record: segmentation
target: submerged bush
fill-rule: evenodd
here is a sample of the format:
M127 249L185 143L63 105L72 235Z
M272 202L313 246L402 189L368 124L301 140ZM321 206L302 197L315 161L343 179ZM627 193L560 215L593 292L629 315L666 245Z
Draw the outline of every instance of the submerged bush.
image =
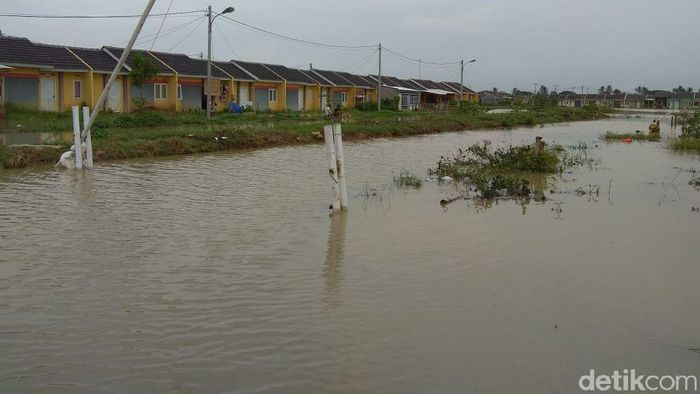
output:
M410 173L407 169L401 169L399 175L394 177L394 182L397 186L402 187L414 187L418 188L422 186L422 181L419 177L415 175Z
M641 132L635 133L616 133L608 131L604 136L604 140L623 140L628 139L642 141L660 141L660 133L650 133L646 134Z
M430 174L441 176L449 176L456 180L461 180L473 185L483 198L489 199L500 196L505 196L518 198L531 196L532 192L529 181L514 174L521 173L555 173L559 171L559 157L563 149L544 149L538 153L532 145L510 146L493 150L486 140L483 144L476 144L464 149L460 149L456 155L450 158L441 157L436 168L428 170Z

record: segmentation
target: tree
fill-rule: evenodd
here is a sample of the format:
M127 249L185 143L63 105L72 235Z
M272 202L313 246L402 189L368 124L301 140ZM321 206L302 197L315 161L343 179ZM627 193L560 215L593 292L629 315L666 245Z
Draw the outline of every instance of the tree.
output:
M686 89L681 85L680 85L676 88L672 89L673 92L678 93L682 93L686 92Z
M604 94L606 90L605 86L603 85L602 84L598 90L599 95L600 94Z
M622 94L622 91L616 88L617 89L614 89L612 93L616 95L618 95Z
M688 87L687 90L687 92L691 93L693 92L693 88L692 87Z
M540 86L538 94L543 95L547 95L548 93L548 89L545 85L541 85L543 86Z
M605 93L607 94L611 94L613 90L613 89L611 85L607 85L606 90L605 88Z
M492 90L493 93L498 93L498 88L496 87L495 86Z
M153 63L150 58L147 57L136 51L132 56L132 65L131 70L129 73L129 77L133 85L139 89L140 95L139 99L134 99L134 105L137 110L141 110L145 104L145 100L143 96L143 91L142 87L145 82L154 78L157 74L158 70Z

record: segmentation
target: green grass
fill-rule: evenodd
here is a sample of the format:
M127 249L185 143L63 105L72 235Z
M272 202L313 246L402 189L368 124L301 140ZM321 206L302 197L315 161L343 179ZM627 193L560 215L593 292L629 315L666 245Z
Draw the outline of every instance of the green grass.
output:
M397 186L402 187L413 187L420 188L423 182L419 177L414 174L411 174L407 169L402 169L399 174L399 175L394 177L394 182Z
M543 194L536 195L530 186L530 182L522 176L529 174L545 174L562 173L565 169L585 164L587 147L584 143L571 147L567 150L560 146L556 146L542 150L538 155L532 145L521 145L492 149L489 140L481 144L475 144L465 149L459 149L456 155L449 157L441 157L436 167L428 171L431 175L444 176L449 176L458 181L464 182L474 187L482 199L491 199L495 197L503 197L520 199L534 197L540 199L545 199Z
M671 141L671 145L672 149L677 150L700 151L700 138L681 137Z
M219 114L208 120L203 113L172 113L157 111L144 111L131 114L100 113L93 128L93 142L94 156L97 161L143 157L189 154L290 144L322 142L322 126L331 122L322 118L320 112L298 112ZM396 136L404 136L462 130L505 128L559 122L600 119L606 115L601 111L593 111L588 109L551 107L523 112L491 114L483 112L453 111L448 112L346 111L343 115L343 139L350 140ZM7 107L7 121L0 125L0 129L16 131L71 131L71 113L48 113L13 107ZM46 154L30 154L25 150L5 146L0 153L0 167L6 168L21 167L37 163L56 162L61 154L48 148ZM66 151L69 146L61 146L59 151Z
M659 141L661 137L660 138L660 133L616 133L607 131L603 138L609 141L617 141L621 140L628 139L639 141Z

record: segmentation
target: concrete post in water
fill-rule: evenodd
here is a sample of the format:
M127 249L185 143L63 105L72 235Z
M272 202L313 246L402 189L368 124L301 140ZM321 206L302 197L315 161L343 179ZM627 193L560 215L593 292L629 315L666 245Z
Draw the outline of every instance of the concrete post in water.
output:
M72 113L74 140L74 147L75 169L82 169L82 143L80 127L79 114L79 110L78 106L72 106Z
M92 168L94 164L93 161L93 152L91 138L91 130L87 129L87 135L85 139L86 149L86 164L87 168ZM90 117L90 112L89 107L85 106L83 108L83 121L85 125Z
M333 134L336 157L338 178L340 203L341 209L346 210L348 207L348 202L346 182L345 177L344 160L341 124L333 124Z
M324 128L324 135L327 153L328 165L328 172L331 180L333 196L333 200L330 208L334 211L338 211L340 208L340 195L338 179L337 165L337 161L333 137L333 127L327 124Z

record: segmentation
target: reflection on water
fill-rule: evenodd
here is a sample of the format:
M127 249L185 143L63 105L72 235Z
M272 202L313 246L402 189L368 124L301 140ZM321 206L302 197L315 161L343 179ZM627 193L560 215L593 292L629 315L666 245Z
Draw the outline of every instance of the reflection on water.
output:
M700 156L671 152L662 143L600 143L599 136L607 130L631 130L647 127L648 119L617 119L502 131L478 131L350 143L345 148L350 200L349 212L328 217L329 188L323 145L310 145L244 152L103 164L83 173L37 169L0 172L0 392L9 392L539 392L573 392L582 373L633 367L644 373L688 374L700 371L700 357L688 349L700 347L700 295L697 247L700 195L688 182ZM596 167L583 166L559 176L529 178L533 188L547 197L546 201L474 200L459 185L426 182L420 190L392 188L392 177L403 168L421 175L444 155L488 138L496 145L534 141L534 135L565 146L586 143L601 163ZM462 194L466 196L442 208L440 200Z
M347 224L348 211L342 211L331 215L330 220L331 220L328 238L328 244L323 273L325 280L327 302L333 304L341 301L338 296L342 279L342 269L344 253L344 248Z

